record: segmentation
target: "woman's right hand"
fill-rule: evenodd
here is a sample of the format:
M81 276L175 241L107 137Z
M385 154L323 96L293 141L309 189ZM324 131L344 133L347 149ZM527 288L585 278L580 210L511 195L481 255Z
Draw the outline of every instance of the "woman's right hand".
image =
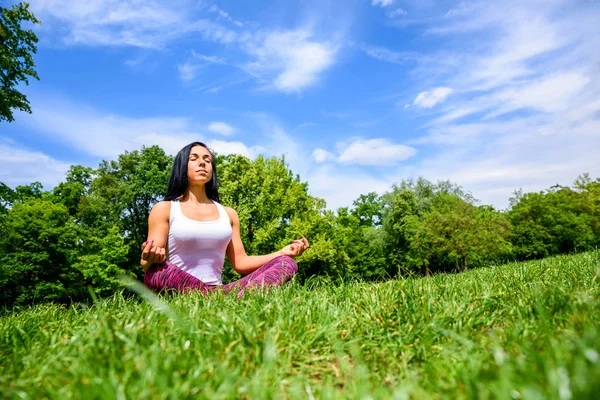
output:
M142 244L142 253L140 263L145 272L151 265L164 262L166 258L166 252L165 248L157 247L154 243L154 239L152 239Z

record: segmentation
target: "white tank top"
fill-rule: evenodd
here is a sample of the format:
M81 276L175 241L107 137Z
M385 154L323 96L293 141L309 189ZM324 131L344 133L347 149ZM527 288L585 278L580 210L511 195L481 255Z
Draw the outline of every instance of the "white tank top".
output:
M214 202L219 212L219 219L212 221L197 221L184 216L181 210L180 201L171 201L168 240L168 260L184 271L189 273L208 285L222 285L222 272L226 250L232 236L232 229L229 217L223 206L218 203Z

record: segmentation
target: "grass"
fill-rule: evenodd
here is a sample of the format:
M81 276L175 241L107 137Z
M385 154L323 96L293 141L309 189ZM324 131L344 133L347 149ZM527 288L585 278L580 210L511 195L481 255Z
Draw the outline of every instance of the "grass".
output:
M596 398L600 392L600 251L479 269L460 274L398 280L377 284L364 283L288 285L267 295L253 293L236 302L235 296L209 295L190 295L148 300L118 294L89 306L38 305L0 318L0 397L15 398L106 399L145 398L212 398L286 398L427 399L431 398L566 399Z

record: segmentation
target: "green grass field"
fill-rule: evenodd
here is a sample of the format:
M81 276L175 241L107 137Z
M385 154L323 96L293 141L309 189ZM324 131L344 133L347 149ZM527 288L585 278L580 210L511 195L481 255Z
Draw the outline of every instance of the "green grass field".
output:
M600 398L600 252L595 252L473 270L462 274L398 280L378 284L350 283L331 285L315 282L304 286L294 283L265 295L257 293L246 295L237 303L235 296L210 295L205 298L197 294L150 300L120 295L97 301L93 306L75 305L70 307L40 305L0 318L0 396L11 398L100 398L105 399L158 398L286 398L427 399L431 398L570 399Z

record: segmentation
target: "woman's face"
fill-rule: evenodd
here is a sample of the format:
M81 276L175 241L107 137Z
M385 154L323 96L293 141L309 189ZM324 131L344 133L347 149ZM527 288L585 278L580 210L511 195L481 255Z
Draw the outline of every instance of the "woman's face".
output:
M212 157L208 149L202 146L196 145L190 151L188 162L188 182L191 184L204 184L210 181L212 177L213 168L212 163Z

